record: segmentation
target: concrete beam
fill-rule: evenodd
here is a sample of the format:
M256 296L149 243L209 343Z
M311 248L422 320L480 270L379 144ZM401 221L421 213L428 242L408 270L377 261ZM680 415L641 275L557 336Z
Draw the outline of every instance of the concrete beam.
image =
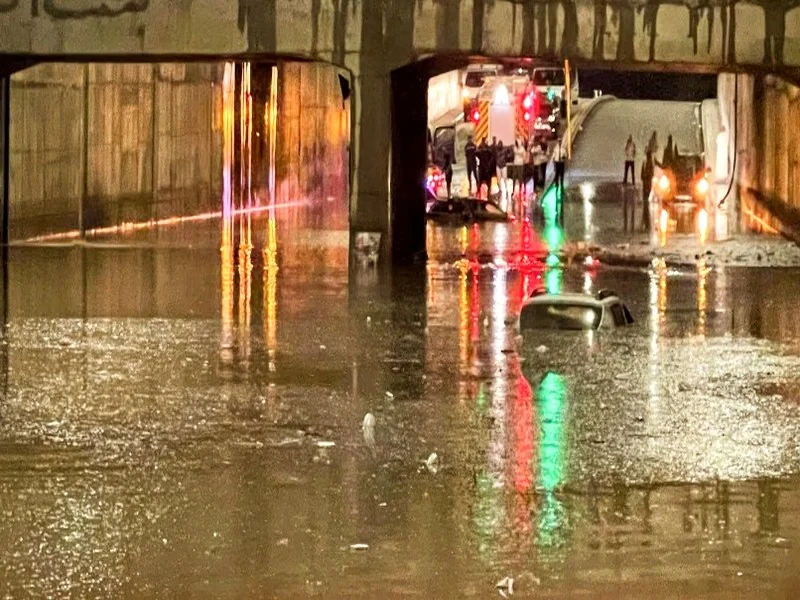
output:
M690 3L683 0L644 2L637 0L570 0L546 2L535 0L406 0L387 3L350 0L207 0L203 2L155 2L148 0L51 0L32 2L0 0L0 53L24 57L148 57L282 56L324 60L345 67L350 54L367 57L388 70L409 64L421 56L445 52L492 56L520 56L557 59L567 57L616 64L646 63L707 65L717 69L739 67L800 67L800 4L797 0ZM371 42L381 39L380 48Z

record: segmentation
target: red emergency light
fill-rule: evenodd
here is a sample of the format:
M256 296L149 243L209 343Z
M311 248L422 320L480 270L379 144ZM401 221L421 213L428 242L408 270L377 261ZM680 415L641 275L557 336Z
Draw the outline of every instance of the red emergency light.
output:
M531 118L531 114L530 113L526 111L523 116L523 117L526 122L530 122Z
M471 117L474 123L478 123L480 120L480 111L476 109L472 112Z
M523 101L523 105L525 109L529 109L531 108L533 104L533 100L531 96L532 95L526 95Z

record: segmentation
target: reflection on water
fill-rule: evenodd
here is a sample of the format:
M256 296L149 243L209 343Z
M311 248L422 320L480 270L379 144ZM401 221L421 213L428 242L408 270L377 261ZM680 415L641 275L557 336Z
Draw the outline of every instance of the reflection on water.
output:
M539 447L539 487L544 490L543 500L538 520L538 545L546 547L562 546L566 517L564 508L555 491L565 482L564 468L566 445L565 434L567 403L566 384L563 377L550 371L545 376L539 386L537 394L537 401L541 435Z
M517 594L645 597L679 580L682 595L704 597L712 587L732 596L779 593L796 583L800 534L800 401L798 379L800 279L796 272L696 269L677 271L657 262L646 272L569 265L547 247L557 236L520 221L496 236L493 227L439 229L432 235L455 249L455 261L430 261L425 273L397 271L388 278L355 278L335 252L307 253L301 266L284 257L291 247L274 212L242 216L234 205L218 226L219 250L179 251L167 248L12 248L8 287L7 391L0 409L0 493L3 515L0 595L134 597L190 594L202 597L374 597L381 593L450 598L491 596L496 581L509 574L518 580ZM551 332L523 341L508 323L528 290L553 280L562 291L613 288L625 298L638 322L630 330L569 335ZM506 264L481 259L495 242L504 244ZM435 474L420 464L435 451L441 466ZM374 433L361 430L366 412L375 416ZM364 553L349 551L356 542L370 545Z

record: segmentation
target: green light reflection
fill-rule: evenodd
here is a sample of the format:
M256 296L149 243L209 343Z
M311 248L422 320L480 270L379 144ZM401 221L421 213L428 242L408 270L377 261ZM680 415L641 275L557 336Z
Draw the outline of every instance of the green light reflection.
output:
M544 194L541 201L546 223L543 233L543 236L551 252L558 252L563 244L565 240L563 228L558 223L557 218L557 210L559 193L553 185Z
M547 293L552 294L558 294L562 293L563 285L563 269L560 258L554 254L550 254L546 260L545 285Z
M542 435L539 451L540 466L539 473L541 487L548 492L554 491L561 482L563 475L563 423L566 406L566 385L563 377L550 371L542 381L537 392Z
M550 253L546 260L547 270L545 276L545 286L549 294L561 294L563 286L563 271L560 258L558 254L565 242L565 234L562 227L550 220L545 227L543 232L543 236ZM542 202L547 202L548 197L555 197L555 192L548 192Z
M538 487L545 492L539 511L537 525L537 545L544 547L555 547L563 545L564 530L567 519L565 508L555 493L564 480L565 458L565 423L567 404L566 382L563 376L549 372L542 381L537 391L537 399L541 433L539 452Z
M504 512L502 508L502 490L496 485L498 477L484 470L475 476L477 499L474 508L474 515L473 519L478 546L479 556L490 563L498 551L498 535L504 519Z

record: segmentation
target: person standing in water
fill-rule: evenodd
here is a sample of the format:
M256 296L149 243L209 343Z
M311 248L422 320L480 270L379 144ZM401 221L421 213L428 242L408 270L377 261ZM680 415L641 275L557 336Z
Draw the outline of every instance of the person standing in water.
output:
M654 153L649 151L649 145L641 171L642 185L642 222L641 227L643 231L649 231L651 226L650 211L650 197L652 186L652 181L655 175L655 168L657 164Z
M624 166L624 174L623 185L627 184L629 170L631 175L632 185L636 186L635 177L635 169L636 145L633 140L632 135L629 135L624 150L625 161Z
M468 182L469 193L471 196L473 190L472 183L474 178L476 190L479 190L480 186L480 180L478 174L478 169L477 148L473 140L472 136L469 136L467 143L465 146L464 151L466 162Z
M443 171L445 178L447 192L447 196L448 200L452 198L452 185L453 171L451 158L449 153L444 153L444 162Z

